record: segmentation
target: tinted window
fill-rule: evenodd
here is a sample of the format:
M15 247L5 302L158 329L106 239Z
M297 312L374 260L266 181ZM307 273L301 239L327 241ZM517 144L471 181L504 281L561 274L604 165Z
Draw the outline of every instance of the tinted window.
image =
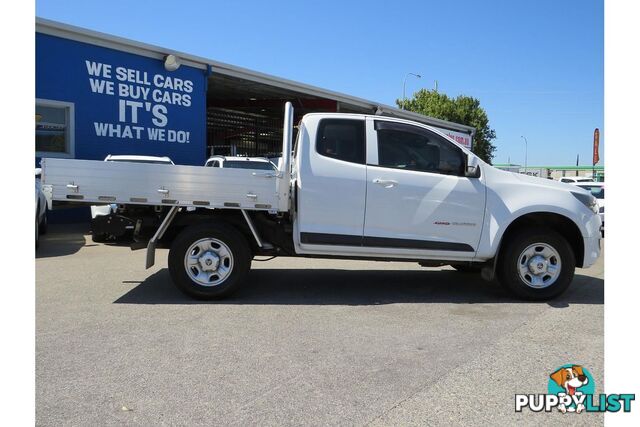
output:
M462 176L464 168L464 157L462 151L457 147L443 138L423 128L397 123L381 121L375 121L378 141L378 162L379 166L401 169Z
M319 125L316 149L319 154L329 157L349 162L363 164L365 163L365 122L361 120L333 119L322 119Z
M228 160L224 162L224 168L252 169L265 170L275 170L274 166L269 162L241 161L243 160L233 161Z
M561 182L566 183L570 183L574 181L570 179L569 179L561 179Z

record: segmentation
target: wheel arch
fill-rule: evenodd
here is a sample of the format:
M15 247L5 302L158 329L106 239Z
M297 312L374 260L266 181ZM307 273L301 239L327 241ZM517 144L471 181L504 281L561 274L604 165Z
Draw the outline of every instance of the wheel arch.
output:
M253 253L258 249L256 242L240 210L231 209L199 210L185 213L176 217L170 229L172 232L171 240L183 230L191 226L210 223L220 223L225 224L234 228L241 233L246 240Z
M531 212L522 215L517 218L508 225L503 234L500 241L500 251L504 247L503 242L508 239L520 230L531 227L548 227L561 235L566 239L573 251L575 258L577 267L582 267L584 263L584 240L581 232L577 224L569 218L561 214L549 212Z

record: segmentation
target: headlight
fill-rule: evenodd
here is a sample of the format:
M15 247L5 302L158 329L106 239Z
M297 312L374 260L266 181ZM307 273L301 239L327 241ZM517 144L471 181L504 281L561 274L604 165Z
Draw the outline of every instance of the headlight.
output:
M587 207L593 212L597 214L598 212L597 200L593 195L574 192L571 192L572 195Z

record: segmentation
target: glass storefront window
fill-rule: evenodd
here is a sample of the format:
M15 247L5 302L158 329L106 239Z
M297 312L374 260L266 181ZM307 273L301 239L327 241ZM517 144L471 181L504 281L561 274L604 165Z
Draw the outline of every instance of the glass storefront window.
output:
M73 156L72 131L72 104L54 101L36 100L35 123L35 141L36 155L41 156Z

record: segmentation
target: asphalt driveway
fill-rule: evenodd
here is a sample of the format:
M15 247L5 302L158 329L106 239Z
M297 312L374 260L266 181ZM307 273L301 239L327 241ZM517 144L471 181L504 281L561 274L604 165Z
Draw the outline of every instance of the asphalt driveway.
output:
M595 380L597 393L603 389L603 334L604 284L603 257L590 269L578 270L572 287L562 298L546 303L525 303L512 299L496 284L449 269L422 268L418 264L281 258L266 262L254 262L248 285L230 299L209 304L188 299L172 286L166 266L166 250L158 250L155 268L144 270L144 251L132 251L127 247L91 243L83 226L52 226L41 243L36 262L36 416L38 425L170 424L191 425L304 424L393 425L402 424L435 425L468 424L475 425L550 424L571 416L570 424L602 424L601 415L514 413L514 393L546 393L548 375L560 365L577 362L588 368Z

